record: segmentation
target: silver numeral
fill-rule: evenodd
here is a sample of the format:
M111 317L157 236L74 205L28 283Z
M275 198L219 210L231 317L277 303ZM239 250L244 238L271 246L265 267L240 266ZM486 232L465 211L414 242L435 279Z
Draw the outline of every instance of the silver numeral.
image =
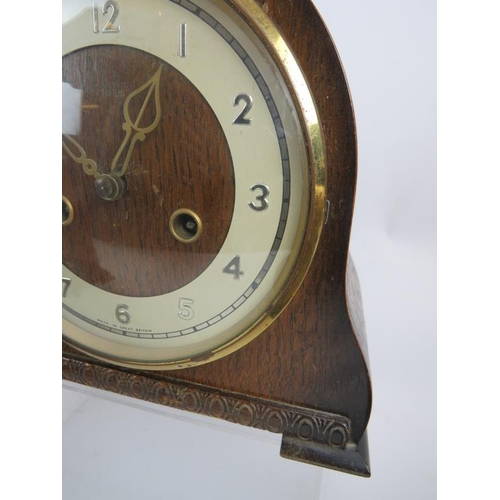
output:
M195 314L193 309L194 303L195 302L191 299L185 298L180 298L179 301L178 306L179 310L178 315L181 318L185 320L190 320L194 318Z
M251 96L245 93L241 93L236 96L233 101L233 106L236 107L243 101L244 105L241 111L235 119L233 120L233 124L240 125L251 125L251 118L246 118L251 109L253 105L253 100Z
M71 283L71 279L69 278L62 277L62 297L65 298L67 294L67 292L69 288Z
M223 273L232 275L235 280L239 280L244 274L244 273L241 269L241 260L240 256L235 256L223 269Z
M184 59L187 55L187 23L182 23L180 24L179 33L179 56Z
M258 192L256 196L254 201L249 202L249 207L258 212L267 210L268 206L269 206L269 202L267 198L270 194L270 191L267 185L263 184L255 184L249 189L253 192L257 191Z
M120 26L115 24L120 10L120 6L116 0L107 0L103 5L101 11L103 16L106 16L109 12L109 16L101 33L116 33L120 32ZM99 33L100 29L99 24L99 8L97 2L92 2L92 9L93 33Z
M120 304L116 306L115 311L115 315L118 321L123 324L127 324L131 322L131 317L128 311L129 308L130 307L124 304Z
M92 2L92 11L93 31L95 33L99 33L99 10L98 6L96 2Z

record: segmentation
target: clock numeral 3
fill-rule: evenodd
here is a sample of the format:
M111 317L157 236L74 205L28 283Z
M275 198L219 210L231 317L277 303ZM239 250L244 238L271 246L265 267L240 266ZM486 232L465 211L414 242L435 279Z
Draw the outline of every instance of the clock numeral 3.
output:
M105 16L109 13L109 17L103 29L102 28L102 33L116 33L120 32L120 26L115 24L120 10L120 6L116 0L107 0L102 7L102 15ZM93 31L95 33L99 33L99 8L97 2L92 2L92 9Z
M268 206L269 206L269 202L267 198L270 195L270 191L268 186L264 184L255 184L249 189L254 192L260 189L261 193L256 196L255 201L249 202L250 208L258 212L267 210Z

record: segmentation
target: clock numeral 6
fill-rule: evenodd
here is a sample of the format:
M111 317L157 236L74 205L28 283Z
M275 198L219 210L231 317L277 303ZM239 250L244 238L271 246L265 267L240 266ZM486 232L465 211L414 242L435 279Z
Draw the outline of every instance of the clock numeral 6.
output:
M129 307L127 305L123 304L118 304L115 310L115 315L119 322L123 324L127 324L131 322L131 317L128 311Z
M181 298L180 297L178 306L179 310L178 315L181 318L185 320L190 320L194 318L195 314L193 309L194 301L191 299L185 298Z

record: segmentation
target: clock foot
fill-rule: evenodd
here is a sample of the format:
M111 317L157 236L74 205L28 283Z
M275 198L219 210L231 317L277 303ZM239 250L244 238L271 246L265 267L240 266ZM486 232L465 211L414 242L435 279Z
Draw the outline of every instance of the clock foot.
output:
M86 359L85 356L71 354L63 357L63 378L70 381L158 404L213 417L249 427L257 428L282 435L281 453L282 457L369 478L370 472L366 431L358 443L353 442L352 420L345 416L334 413L262 398L246 396L226 390L216 389L165 376L152 376L144 372L135 373L131 370L119 369Z
M280 453L282 457L302 462L364 477L370 477L371 473L370 469L368 447L368 441L366 432L358 444L348 444L344 447L340 448L328 443L323 442L307 441L296 436L288 434L283 435Z

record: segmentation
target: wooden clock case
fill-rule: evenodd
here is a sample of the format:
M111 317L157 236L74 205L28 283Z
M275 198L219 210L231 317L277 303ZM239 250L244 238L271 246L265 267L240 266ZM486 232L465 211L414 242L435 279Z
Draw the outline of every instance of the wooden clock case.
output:
M355 122L348 88L340 61L329 34L311 0L269 0L258 2L277 26L292 49L307 79L318 110L326 145L328 215L313 263L300 289L286 309L268 329L245 347L226 357L194 368L170 371L141 371L114 366L85 355L63 342L63 379L148 401L282 434L281 456L366 477L370 475L366 430L371 408L371 388L361 300L357 277L348 252L355 193L357 161Z

